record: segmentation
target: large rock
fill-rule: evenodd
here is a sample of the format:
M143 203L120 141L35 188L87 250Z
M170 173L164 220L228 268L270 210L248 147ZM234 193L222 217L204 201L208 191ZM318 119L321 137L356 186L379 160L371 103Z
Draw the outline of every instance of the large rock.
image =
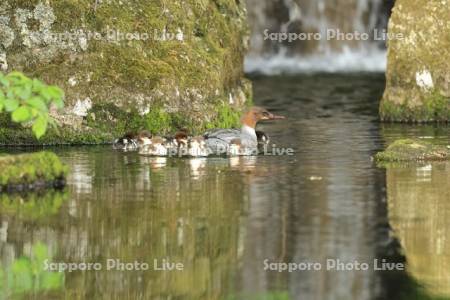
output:
M424 122L435 121L450 121L450 0L433 1L423 0L397 0L389 24L389 34L398 36L388 43L387 86L380 107L380 115L383 120Z
M49 0L45 1L29 0L5 0L0 5L0 67L4 71L19 70L29 75L59 86L65 90L67 107L64 114L55 114L61 123L84 132L97 128L101 132L114 130L118 133L144 126L152 130L170 131L176 127L185 127L197 130L216 125L230 116L230 103L237 113L250 97L250 85L243 78L243 59L248 43L248 31L246 23L246 11L242 1L228 0L115 1L111 0Z

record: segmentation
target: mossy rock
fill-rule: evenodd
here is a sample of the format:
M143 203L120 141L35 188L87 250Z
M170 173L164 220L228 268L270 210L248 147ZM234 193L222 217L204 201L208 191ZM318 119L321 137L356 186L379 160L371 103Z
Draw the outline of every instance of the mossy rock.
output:
M380 118L385 121L406 122L450 122L450 116L450 64L450 40L450 26L449 1L409 0L396 0L389 23L388 33L394 38L388 41L388 60L386 74L386 88L380 106Z
M65 179L68 172L68 167L62 163L55 153L47 152L39 152L35 153L14 155L6 155L0 156L0 169L2 170L0 173L0 192L23 191L34 190L46 188L62 187L65 183Z
M216 126L223 117L224 105L238 116L251 99L251 83L244 78L243 61L248 45L249 32L246 20L247 14L244 1L226 0L167 0L105 1L79 0L33 0L21 1L5 0L0 5L0 56L4 55L4 62L0 61L0 66L4 71L19 70L30 76L61 87L66 93L66 107L63 111L51 113L62 127L61 134L54 134L52 142L69 143L89 141L104 141L127 131L146 128L161 134L185 127L193 132ZM8 141L0 132L0 144L15 143L14 139ZM9 136L22 128L9 129L4 127ZM119 33L139 34L127 37ZM29 143L40 143L29 139ZM78 137L74 139L67 132ZM83 138L84 132L90 138Z
M396 141L389 145L385 151L380 152L375 155L375 160L378 162L402 162L425 161L441 161L450 159L450 149L444 146L436 145L428 142L415 140L411 139L402 139Z

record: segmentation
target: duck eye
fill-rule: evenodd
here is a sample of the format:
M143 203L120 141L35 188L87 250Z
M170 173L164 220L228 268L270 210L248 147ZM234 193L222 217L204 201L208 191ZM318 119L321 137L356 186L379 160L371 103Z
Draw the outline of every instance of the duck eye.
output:
M265 117L269 116L269 113L268 112L263 112L263 116L267 116Z

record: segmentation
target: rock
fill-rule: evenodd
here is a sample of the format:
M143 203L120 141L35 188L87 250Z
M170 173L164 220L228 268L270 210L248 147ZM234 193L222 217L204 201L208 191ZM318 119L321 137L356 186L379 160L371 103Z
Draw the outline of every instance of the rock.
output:
M401 139L396 141L389 145L385 151L380 152L375 155L375 160L379 162L397 162L420 161L429 161L450 160L450 149L444 146L435 145L428 142L409 139Z
M389 121L427 122L434 121L450 121L450 17L450 0L431 1L423 0L397 0L389 24L389 34L397 37L389 41L388 46L387 85L380 107L380 113L382 120Z
M222 0L123 1L109 1L73 0L21 1L5 0L0 5L0 36L5 35L0 46L0 67L9 70L19 70L28 75L59 86L65 90L67 107L63 113L59 112L58 120L74 120L74 128L82 121L81 133L90 128L102 130L107 127L108 139L125 131L146 127L148 116L155 108L169 114L172 121L169 128L146 128L163 133L184 126L194 131L215 125L215 120L220 118L218 110L224 104L229 105L230 92L233 96L233 109L238 115L251 96L251 85L243 76L243 62L248 34L244 1ZM95 122L88 117L92 113L96 116ZM0 133L0 145L5 142ZM85 99L90 99L91 104L87 105ZM61 134L61 143L66 141ZM101 115L109 118L98 119Z
M2 170L0 173L0 192L7 192L16 191L20 192L48 188L60 187L64 186L68 169L54 153L46 152L39 152L37 153L14 155L6 155L0 156L0 169Z

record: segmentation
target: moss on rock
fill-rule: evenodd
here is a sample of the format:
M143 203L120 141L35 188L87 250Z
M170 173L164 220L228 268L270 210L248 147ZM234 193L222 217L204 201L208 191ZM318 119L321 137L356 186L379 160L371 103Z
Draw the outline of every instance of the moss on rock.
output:
M179 126L187 127L193 131L211 127L221 116L222 106L228 106L239 112L251 98L251 85L243 76L243 59L247 48L248 32L244 1L227 0L119 1L101 1L81 0L17 1L7 0L0 5L0 14L7 17L1 20L14 36L13 42L0 46L0 53L6 53L8 70L17 69L28 75L62 87L65 91L67 107L64 112L54 112L59 124L79 133L77 136L94 132L106 132L116 135L142 125L148 129L170 131ZM72 142L64 135L59 135L60 143ZM100 134L99 140L105 138Z
M388 42L388 62L386 76L387 81L386 88L380 107L380 118L385 121L408 122L446 122L450 121L450 64L450 36L450 17L449 10L450 0L435 1L419 0L397 0L389 23L389 34L396 37Z
M46 152L40 152L38 153L0 156L0 169L2 170L0 173L0 191L19 191L30 190L48 187L56 187L64 185L64 179L68 173L68 169L54 153Z
M409 139L402 139L396 141L389 145L385 151L380 152L375 155L375 160L379 162L394 162L427 161L450 160L450 150L446 147L432 144L428 142Z

